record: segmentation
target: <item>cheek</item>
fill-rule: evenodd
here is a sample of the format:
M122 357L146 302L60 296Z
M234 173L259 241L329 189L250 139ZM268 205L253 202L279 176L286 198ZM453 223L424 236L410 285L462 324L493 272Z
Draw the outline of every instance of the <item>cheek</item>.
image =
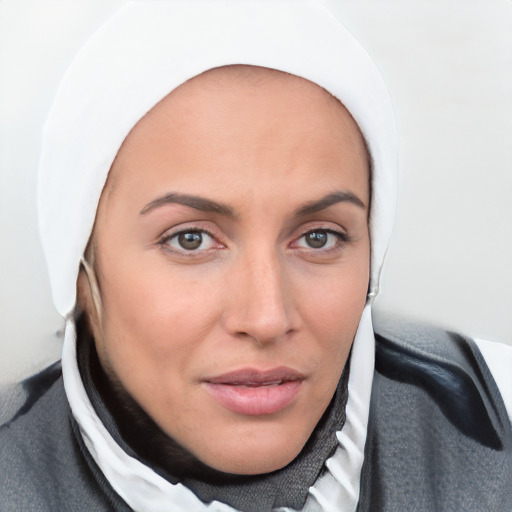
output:
M206 276L192 276L192 268L176 270L172 265L163 264L157 265L146 264L143 268L120 262L115 269L110 271L104 296L104 332L102 348L104 356L117 373L131 374L130 381L137 375L147 374L143 378L156 380L159 372L168 372L170 366L183 367L187 366L187 361L194 358L200 341L215 327L218 318L220 300L215 291L220 288L214 284L218 277L212 272L208 278L208 286L205 285Z
M348 258L341 264L335 267L316 269L316 276L308 276L301 281L301 286L297 288L297 293L301 298L297 303L306 328L309 332L311 339L315 339L319 346L319 356L318 365L322 367L326 378L335 386L340 373L345 363L362 315L366 302L369 278L369 242L365 242Z
M332 267L324 268L320 267L298 280L297 292L301 298L298 302L301 312L301 316L306 319L309 324L324 332L325 336L320 336L329 339L332 335L345 336L349 337L357 326L366 301L369 279L369 244L364 244L362 248L340 264Z

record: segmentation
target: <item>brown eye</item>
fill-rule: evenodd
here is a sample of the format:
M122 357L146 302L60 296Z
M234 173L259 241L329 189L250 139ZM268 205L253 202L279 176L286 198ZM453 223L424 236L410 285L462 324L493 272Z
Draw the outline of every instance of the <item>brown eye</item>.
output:
M167 251L179 257L188 257L190 262L193 259L199 262L204 260L204 258L213 258L220 251L227 247L218 241L215 236L203 229L192 227L190 228L185 228L180 231L164 235L159 241L159 245Z
M201 232L195 231L191 231L189 232L185 232L181 233L177 236L177 240L180 247L186 250L194 250L198 249L201 245L203 241L203 236Z
M324 247L327 243L328 239L328 233L325 231L320 230L316 231L312 231L304 235L304 239L307 245L312 248L317 249Z
M317 228L306 232L295 241L292 246L320 253L328 251L337 247L341 247L350 240L347 235L343 232L331 229Z
M178 232L174 234L163 237L160 244L178 252L187 253L193 252L198 253L212 249L216 247L221 248L220 244L216 244L214 237L203 230L190 229Z

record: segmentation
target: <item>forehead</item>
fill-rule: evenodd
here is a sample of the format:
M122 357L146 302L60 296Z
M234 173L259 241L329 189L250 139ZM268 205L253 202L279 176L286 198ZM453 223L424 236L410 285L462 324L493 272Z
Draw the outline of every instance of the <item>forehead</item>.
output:
M323 88L303 78L281 71L253 66L233 65L209 70L187 81L169 94L149 111L134 127L125 140L111 169L107 184L107 195L119 180L124 181L129 168L134 169L137 161L141 162L138 171L147 173L142 160L147 159L177 166L190 164L191 159L197 160L209 151L208 169L214 169L226 164L227 159L239 157L241 162L249 161L248 154L259 153L260 166L265 167L260 160L287 159L291 167L298 158L303 158L304 150L310 148L310 156L325 159L335 146L336 151L347 153L348 147L355 167L364 166L367 180L368 157L364 140L352 116L338 100Z
M206 99L211 102L219 101L226 102L228 95L232 101L235 94L246 105L251 102L255 103L260 99L260 106L266 95L269 104L273 97L292 99L305 103L316 100L316 108L319 108L318 99L323 104L325 112L334 115L339 112L343 111L343 116L349 118L355 124L345 107L330 93L318 85L304 78L278 70L262 67L246 65L230 65L211 69L191 78L168 94L165 98L155 105L132 129L127 139L143 124L147 124L153 117L169 114L169 109L176 109L181 102L187 104L190 112L197 103L198 99ZM275 110L275 116L279 113L275 102L271 105Z
M227 65L210 69L190 79L180 86L175 89L174 93L183 89L192 87L217 88L221 88L243 86L256 88L273 83L277 86L282 85L295 89L300 88L305 91L309 88L315 90L321 90L328 97L334 98L331 94L321 87L314 83L306 79L293 74L275 69L250 65Z

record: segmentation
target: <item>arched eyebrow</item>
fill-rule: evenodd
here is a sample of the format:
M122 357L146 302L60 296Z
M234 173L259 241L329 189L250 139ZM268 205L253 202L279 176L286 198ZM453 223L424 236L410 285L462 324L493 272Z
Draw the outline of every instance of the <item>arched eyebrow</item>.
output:
M235 213L232 208L224 204L198 196L186 194L170 193L156 199L147 204L140 212L141 216L157 208L167 204L180 204L197 210L211 213L215 213L232 218L236 217Z
M202 197L188 194L168 193L148 203L139 213L143 215L155 209L168 204L180 204L200 211L219 214L231 218L236 218L237 216L234 210L230 207L222 203ZM298 217L306 216L320 211L340 202L348 202L366 210L366 206L361 199L352 192L343 190L331 193L318 200L315 200L307 203L295 210L294 215Z
M366 210L366 206L362 200L352 192L343 190L344 191L337 191L329 194L318 200L311 201L300 207L295 211L295 215L298 217L306 216L323 210L337 203L344 202L348 202Z

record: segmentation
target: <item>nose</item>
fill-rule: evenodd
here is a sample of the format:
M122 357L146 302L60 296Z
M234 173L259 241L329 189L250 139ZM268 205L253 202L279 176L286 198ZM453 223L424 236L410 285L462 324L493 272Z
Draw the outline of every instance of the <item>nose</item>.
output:
M257 253L246 257L240 256L232 268L229 276L230 288L230 296L229 305L226 309L224 317L225 328L233 336L252 339L261 344L277 341L293 331L297 325L296 316L293 305L293 297L291 285L278 255L271 250L266 251L262 250Z

